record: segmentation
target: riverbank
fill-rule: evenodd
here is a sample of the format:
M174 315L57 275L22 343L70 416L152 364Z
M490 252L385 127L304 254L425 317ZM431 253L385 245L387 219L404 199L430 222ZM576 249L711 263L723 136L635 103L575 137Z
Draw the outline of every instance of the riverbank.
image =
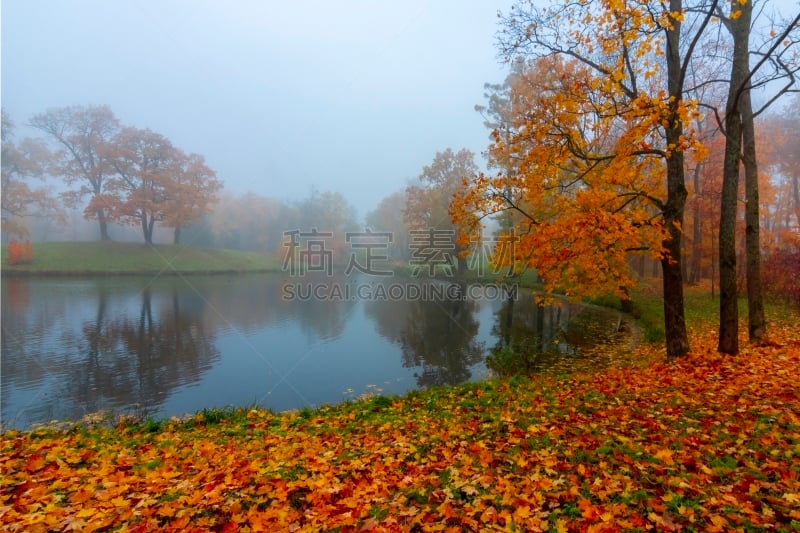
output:
M2 253L2 274L18 276L58 276L164 274L205 274L279 271L282 267L277 257L251 252L205 248L179 245L147 245L140 243L101 241L88 242L42 242L33 244L33 264L8 265L6 246Z
M4 479L0 493L0 523L26 531L68 530L179 531L188 529L228 531L356 531L360 530L413 531L499 529L537 531L679 531L794 531L800 524L800 397L796 375L800 364L800 336L796 316L771 322L771 343L745 347L740 357L724 357L712 351L717 342L712 328L692 327L692 355L675 361L665 361L662 350L651 345L640 346L638 365L566 378L541 377L491 381L413 393L397 398L379 396L337 406L279 414L256 409L205 410L186 420L158 421L58 430L9 431L2 435L0 466Z

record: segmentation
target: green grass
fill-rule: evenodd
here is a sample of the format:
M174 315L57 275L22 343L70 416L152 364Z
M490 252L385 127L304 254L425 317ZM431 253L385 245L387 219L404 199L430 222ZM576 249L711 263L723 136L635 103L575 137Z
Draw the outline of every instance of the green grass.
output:
M643 282L630 293L633 303L633 316L643 331L645 342L660 343L665 342L663 300L658 287L661 281L656 279ZM685 317L688 328L718 327L719 314L719 295L717 294L712 298L710 288L706 285L697 287L684 286L684 301ZM782 320L792 312L792 307L765 297L765 313L768 320ZM620 310L620 299L615 296L606 296L589 300L592 303ZM740 318L747 318L748 306L746 295L740 294L738 305Z
M74 275L168 273L220 273L276 271L281 267L279 258L258 253L230 250L214 249L175 245L157 245L151 246L140 243L95 241L91 242L42 242L33 244L33 263L28 265L8 265L7 260L7 246L2 249L2 274L31 275Z

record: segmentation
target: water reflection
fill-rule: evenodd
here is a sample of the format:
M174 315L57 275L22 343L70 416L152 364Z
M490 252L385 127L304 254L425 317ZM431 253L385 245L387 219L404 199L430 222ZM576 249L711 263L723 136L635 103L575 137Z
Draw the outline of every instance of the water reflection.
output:
M619 313L603 308L560 301L544 304L532 295L518 300L507 299L496 314L492 332L497 340L490 351L488 366L499 374L528 373L560 373L579 370L595 370L608 366L613 360L622 358L631 351L626 349L631 341L628 329L629 325Z
M342 286L352 282L342 275L327 276L307 274L303 279L273 275L247 275L238 277L220 276L201 278L193 278L186 280L196 294L208 302L205 320L212 326L221 324L245 335L256 332L268 324L283 323L298 323L308 338L335 339L342 334L355 306L355 301L336 299L287 299L286 285L327 283Z
M474 315L479 305L474 301L452 298L433 301L372 301L365 304L365 313L376 321L378 332L401 348L403 367L419 369L415 372L417 386L424 387L462 383L472 378L470 368L483 360L485 344L476 339L479 323ZM454 295L464 294L462 286Z
M78 419L86 414L108 409L116 413L147 411L156 416L178 415L212 406L259 404L277 410L338 402L379 388L388 394L399 394L415 387L452 384L486 376L485 354L525 353L529 371L565 367L591 351L597 340L613 343L617 314L605 319L579 306L538 307L529 296L516 301L446 298L433 300L330 298L286 298L287 284L318 283L340 286L361 283L378 284L382 280L336 277L296 279L274 274L242 276L201 276L186 278L25 279L5 278L2 284L1 395L3 426L22 427L55 419Z
M201 320L206 302L189 291L161 290L155 291L148 284L140 291L127 290L102 282L95 284L84 282L73 285L43 282L30 285L24 280L8 280L3 286L2 346L3 362L3 420L12 425L16 419L35 421L80 417L84 414L123 406L133 409L154 409L175 388L198 381L204 371L211 367L221 354L214 344L215 332ZM35 297L44 300L44 305L31 305L31 298L24 302L15 296L20 290L35 291ZM11 394L17 411L7 410Z

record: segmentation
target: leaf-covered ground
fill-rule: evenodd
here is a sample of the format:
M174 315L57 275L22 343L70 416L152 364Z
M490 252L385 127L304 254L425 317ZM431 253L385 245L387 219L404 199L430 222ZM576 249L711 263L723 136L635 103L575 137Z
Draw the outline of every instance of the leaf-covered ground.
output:
M403 398L380 398L300 413L276 414L255 410L202 412L190 420L124 426L5 432L0 445L0 524L8 531L360 531L466 531L489 530L556 531L799 531L800 523L800 330L773 326L770 345L747 348L735 359L714 354L716 339L710 334L693 335L694 354L673 363L642 349L647 365L567 378L512 379L411 394Z

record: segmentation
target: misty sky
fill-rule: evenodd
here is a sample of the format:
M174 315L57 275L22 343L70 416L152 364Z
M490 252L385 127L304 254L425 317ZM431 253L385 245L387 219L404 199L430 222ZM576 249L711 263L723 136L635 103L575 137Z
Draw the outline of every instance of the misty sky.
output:
M184 151L201 153L230 190L241 193L250 190L274 197L301 199L312 189L342 191L363 217L384 196L404 187L439 150L469 148L479 157L488 144L488 133L473 105L483 103L483 84L502 82L507 69L499 63L494 43L498 9L507 10L509 3L474 0L335 1L179 0L2 0L2 104L17 125L17 138L39 134L23 126L33 114L65 105L108 104L123 123L163 133Z

